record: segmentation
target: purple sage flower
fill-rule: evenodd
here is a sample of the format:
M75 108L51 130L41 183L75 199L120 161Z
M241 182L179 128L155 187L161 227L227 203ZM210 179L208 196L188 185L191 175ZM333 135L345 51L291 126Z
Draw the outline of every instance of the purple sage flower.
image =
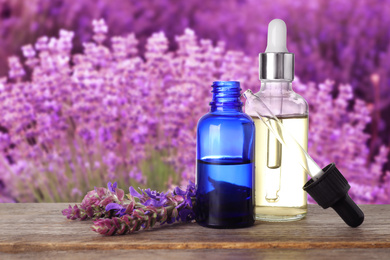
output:
M115 189L117 188L117 182L114 182L114 184L110 183L112 182L108 182L108 186L107 184L108 188L108 190L113 193L115 193Z

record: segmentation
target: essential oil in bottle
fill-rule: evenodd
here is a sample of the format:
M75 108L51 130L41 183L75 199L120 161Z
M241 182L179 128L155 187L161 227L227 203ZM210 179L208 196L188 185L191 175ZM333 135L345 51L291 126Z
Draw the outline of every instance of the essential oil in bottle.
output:
M282 145L257 116L255 112L256 108L248 106L245 112L252 117L256 125L255 152L255 195L255 213L256 219L266 221L290 221L302 219L306 215L307 209L307 196L302 188L307 180L306 174L300 165L295 162L294 156ZM260 91L256 94L282 122L285 128L289 130L302 147L307 151L308 129L308 104L303 98L292 90L292 82L294 78L294 54L288 52L286 45L287 30L284 22L278 18L270 22L268 29L268 43L265 53L259 53L259 77L261 81Z
M239 173L252 172L254 166L252 162L226 158L222 160L216 160L206 161L198 160L198 178L197 182L199 188L197 194L198 212L198 220L202 220L202 223L208 223L207 226L226 228L233 227L246 226L253 221L252 178Z
M240 83L235 81L215 81L212 86L213 98L210 104L211 110L199 120L197 128L197 165L195 214L197 223L203 226L215 228L235 228L251 226L254 222L254 166L253 162L254 156L254 146L255 128L253 119L242 111L242 103L240 99Z
M255 210L257 219L271 221L280 221L297 220L302 218L306 215L307 209L307 194L302 189L302 183L306 183L307 180L306 173L301 166L297 163L294 155L279 142L260 119L253 117L256 128L256 143L255 147L256 177L255 185L256 189L255 195L256 199L256 205ZM282 116L278 118L305 150L307 150L308 117L300 115Z

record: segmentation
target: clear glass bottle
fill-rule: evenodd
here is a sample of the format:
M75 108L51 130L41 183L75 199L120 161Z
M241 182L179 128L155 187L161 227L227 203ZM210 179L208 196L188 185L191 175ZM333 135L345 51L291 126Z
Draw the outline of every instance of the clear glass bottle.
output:
M258 117L250 111L245 111L251 116L255 123L256 128L255 147L255 174L256 178L255 187L256 192L255 197L255 209L256 219L267 221L287 221L298 220L304 217L307 212L307 197L306 193L302 188L307 181L306 174L300 165L296 162L295 157L290 155L290 151L284 148ZM264 81L259 92L255 94L261 98L290 132L302 147L307 151L308 139L308 104L303 98L292 90L291 82L286 82Z
M197 150L196 203L195 210L197 223L203 226L217 228L236 228L250 226L254 224L254 196L253 192L254 176L254 147L255 127L252 119L243 112L240 97L240 84L236 81L215 81L212 86L213 98L210 104L211 110L199 120L197 128Z
M252 117L256 125L255 160L255 213L256 219L266 221L290 221L302 219L307 214L307 196L302 188L307 180L306 173L290 153L275 137L267 128L254 112L255 108L252 109L248 106L245 112ZM292 83L294 76L294 54L288 52L286 46L286 25L282 20L276 19L269 24L268 45L265 53L261 53L259 57L261 88L255 95L261 98L289 131L303 148L307 151L308 139L308 104L303 98L292 90Z

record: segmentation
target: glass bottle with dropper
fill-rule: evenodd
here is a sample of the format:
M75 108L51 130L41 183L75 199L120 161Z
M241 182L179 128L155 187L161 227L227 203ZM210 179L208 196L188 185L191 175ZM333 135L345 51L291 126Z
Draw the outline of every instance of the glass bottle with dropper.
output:
M350 186L348 182L338 169L334 163L332 163L321 169L302 146L297 141L289 131L285 128L283 124L274 114L268 106L264 103L260 97L254 95L251 90L246 90L243 94L247 101L246 105L251 107L252 111L257 114L258 117L283 146L283 148L288 149L296 161L311 178L304 186L303 190L310 194L315 201L324 209L333 208L339 216L343 219L345 223L351 227L358 227L364 222L364 214L362 211L351 198L348 193Z
M284 149L280 143L257 116L255 112L249 106L245 112L252 117L255 123L256 130L255 145L255 216L257 220L280 222L298 220L304 218L307 212L307 195L302 189L307 180L307 176L303 169L298 165L288 149ZM277 19L271 21L268 27L268 38L266 52L259 54L259 77L261 81L261 87L259 92L254 94L262 99L305 150L307 150L308 140L308 104L303 98L292 90L292 82L294 78L294 54L288 52L286 45L287 28L283 20Z

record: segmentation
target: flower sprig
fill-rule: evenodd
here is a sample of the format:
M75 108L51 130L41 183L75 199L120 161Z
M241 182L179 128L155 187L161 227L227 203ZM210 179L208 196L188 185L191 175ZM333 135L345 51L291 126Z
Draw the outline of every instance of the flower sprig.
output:
M100 234L109 236L114 234L121 235L134 232L139 230L152 228L156 223L165 224L171 224L177 222L189 222L194 220L193 202L195 195L195 185L191 180L186 189L182 190L178 187L172 192L159 192L148 189L140 189L139 193L132 187L129 188L129 193L125 196L123 190L117 188L117 183L108 183L107 188L96 188L87 194L80 205L70 206L62 211L63 215L72 220L78 219L83 220L91 219L95 220L93 225L92 230Z

